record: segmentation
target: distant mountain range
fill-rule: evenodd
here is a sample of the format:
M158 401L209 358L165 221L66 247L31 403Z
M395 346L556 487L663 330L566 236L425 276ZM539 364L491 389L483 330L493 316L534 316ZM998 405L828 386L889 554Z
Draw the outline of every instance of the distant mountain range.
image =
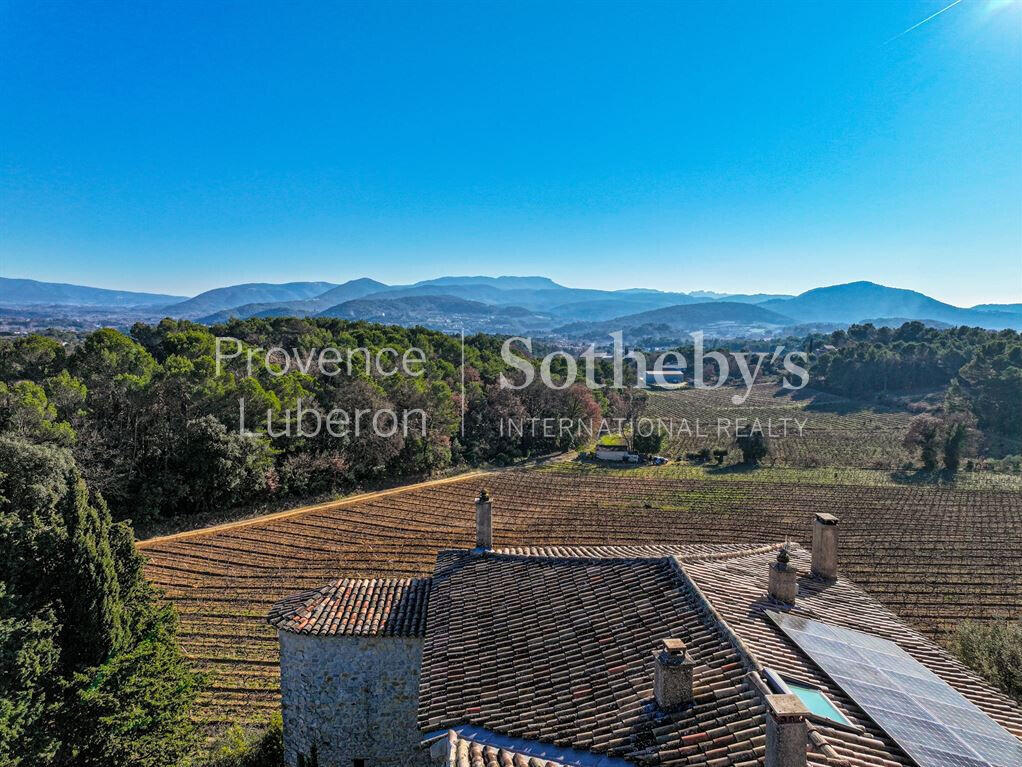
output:
M127 307L164 306L184 298L180 296L114 290L61 283L40 282L36 280L4 278L0 277L0 306L59 305Z
M1022 329L1022 304L984 304L967 308L953 306L913 291L860 282L817 288L795 296L771 294L727 294L702 291L687 293L632 288L612 291L566 287L544 277L447 276L407 285L388 285L366 277L346 282L245 283L214 289L189 298L5 278L0 278L1 327L37 327L51 317L55 326L67 327L78 306L87 322L75 321L74 328L90 327L104 323L125 326L136 320L153 321L167 315L213 325L235 318L286 316L324 316L408 325L418 324L450 331L534 334L564 340L595 338L618 328L633 338L668 338L699 329L717 337L774 334L786 328L837 327L874 318L874 323L894 324L916 319L935 326L956 325Z

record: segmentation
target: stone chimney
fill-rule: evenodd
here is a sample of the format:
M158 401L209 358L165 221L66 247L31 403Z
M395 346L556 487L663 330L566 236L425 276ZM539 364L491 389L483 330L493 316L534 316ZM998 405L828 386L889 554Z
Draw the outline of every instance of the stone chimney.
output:
M476 548L482 550L492 550L492 506L490 497L484 487L480 492L475 502L476 518Z
M654 697L659 708L664 711L672 711L691 703L693 696L693 669L696 663L687 652L684 642L676 638L661 639L662 646L659 652L654 651L655 662Z
M795 694L772 694L765 696L767 711L766 746L766 756L765 767L806 767L808 730L807 720L808 710Z
M776 561L771 563L769 571L768 592L769 596L778 601L789 604L794 604L798 591L798 586L796 578L797 574L794 568L789 564L790 558L786 546L779 550Z
M811 568L814 576L825 579L832 580L837 579L838 533L838 518L832 514L822 513L816 513L813 527L812 562Z

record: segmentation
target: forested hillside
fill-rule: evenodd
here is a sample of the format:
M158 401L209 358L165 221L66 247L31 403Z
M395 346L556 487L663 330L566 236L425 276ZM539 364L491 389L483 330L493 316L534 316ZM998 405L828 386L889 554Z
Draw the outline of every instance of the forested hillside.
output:
M37 334L0 341L0 431L32 440L69 447L92 489L102 494L117 518L178 515L239 505L272 497L304 496L351 489L373 481L429 474L454 466L491 462L506 463L527 455L574 447L571 435L501 434L501 421L533 417L600 418L600 405L582 385L559 391L538 385L517 392L498 388L500 338L484 336L468 338L465 350L465 400L461 399L461 348L459 339L438 332L333 319L247 319L209 328L186 321L165 320L156 326L135 324L129 336L107 328L67 344ZM425 412L425 418L412 418L410 432L382 436L367 428L338 437L323 430L316 436L297 435L298 409L304 410L306 424L330 412ZM329 348L353 352L351 374L327 375L312 365L303 373L292 360L286 373L256 356L251 372L246 363L248 349L272 347L302 351ZM377 352L388 347L400 355L413 348L422 350L421 375L382 375L375 364ZM243 351L218 372L215 359L217 335L239 338ZM246 432L239 428L239 400L244 400Z
M874 399L879 395L952 386L950 408L974 414L980 430L1022 439L1022 333L1010 330L995 331L965 327L942 329L929 328L918 322L909 322L896 329L859 325L833 333L810 371L814 387L849 397Z

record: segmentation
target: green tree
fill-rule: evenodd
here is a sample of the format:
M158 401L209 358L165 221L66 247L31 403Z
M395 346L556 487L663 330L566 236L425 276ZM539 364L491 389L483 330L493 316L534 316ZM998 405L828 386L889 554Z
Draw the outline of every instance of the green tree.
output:
M767 439L761 430L756 429L736 436L735 445L742 454L742 463L747 466L756 466L769 454L769 447Z
M951 649L964 663L1017 701L1022 704L1022 621L977 622L967 621L959 625L951 640Z
M664 436L662 432L659 428L653 428L649 434L643 434L640 430L636 429L632 435L632 449L640 454L653 455L659 453L662 448L664 440Z
M946 469L954 473L959 469L962 457L970 453L972 448L974 431L973 427L975 420L970 413L958 411L951 414L945 418L943 425L943 461Z
M942 443L942 423L940 419L932 415L922 414L912 419L903 442L905 448L911 450L918 449L925 470L931 471L936 469Z
M168 498L173 497L177 508L188 511L200 511L219 506L232 506L245 502L265 488L267 474L273 465L273 453L265 438L245 435L229 430L211 415L186 422L183 439L167 478L168 486L164 488Z
M43 388L37 384L27 380L8 385L0 381L0 433L21 437L36 442L52 442L66 446L74 443L75 433L68 422L59 421L56 407L50 403Z
M167 767L181 763L194 740L188 715L198 681L186 668L177 642L174 615L144 579L141 560L126 524L114 524L102 499L91 496L67 450L5 436L0 437L0 569L0 763L26 767L57 765L73 767Z
M0 379L9 380L25 379L38 382L49 376L56 374L66 362L66 355L62 344L56 339L34 334L0 342Z

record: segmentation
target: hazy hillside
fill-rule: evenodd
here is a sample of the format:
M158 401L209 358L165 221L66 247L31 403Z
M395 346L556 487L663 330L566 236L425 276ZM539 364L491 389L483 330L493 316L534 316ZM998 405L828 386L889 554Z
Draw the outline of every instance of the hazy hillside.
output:
M304 317L316 314L319 309L306 307L307 301L298 301L294 302L272 303L257 303L247 304L223 310L195 318L194 321L207 325L221 323L233 318L246 319L253 317L286 316Z
M721 301L754 304L760 304L770 300L785 300L795 297L787 294L775 294L758 293L754 294L741 294L725 295L717 299Z
M627 339L649 336L658 338L701 330L711 335L722 334L747 335L759 330L779 328L793 323L792 318L755 305L722 301L711 302L672 306L615 318L604 322L573 323L554 329L558 335L589 339L598 338L618 330L624 331Z
M126 307L158 306L170 304L182 300L181 296L114 290L61 283L40 282L35 280L7 278L0 277L0 305L30 305L34 304Z
M809 290L792 299L772 300L762 303L762 307L783 313L801 322L821 321L854 323L870 317L890 317L933 320L958 325L978 326L996 329L1007 327L1022 328L1022 317L1001 313L959 308L936 300L916 291L892 288L864 281Z
M254 303L272 303L308 299L322 294L335 287L337 283L321 282L293 282L281 284L261 283L251 283L228 286L207 291L187 300L167 307L168 314L178 317L195 317Z
M429 295L394 298L382 298L370 297L348 301L323 311L319 316L368 321L387 324L416 325L451 331L479 332L483 329L489 329L493 332L514 332L527 329L539 330L550 326L552 319L517 306L493 305L447 295Z
M999 304L995 303L981 304L971 307L974 311L992 312L1003 312L1013 314L1022 314L1022 303Z
M387 285L369 278L358 278L338 285L308 300L317 304L320 311L340 303L389 289Z
M710 291L670 292L646 288L607 290L568 287L541 276L444 276L405 285L389 285L364 276L341 284L327 282L249 283L217 288L188 299L176 297L16 279L0 278L0 305L24 307L1 324L10 331L32 327L129 326L135 321L166 315L212 324L236 318L313 315L342 310L341 316L362 319L389 317L388 321L450 329L470 326L475 331L499 333L526 329L541 335L556 328L562 338L577 340L577 333L603 335L602 323L610 323L646 339L667 339L669 335L701 328L708 333L740 335L791 326L821 331L869 320L891 326L916 319L935 326L954 325L1022 329L1022 304L982 304L966 309L941 302L915 291L892 288L864 281L818 288L793 297L762 293L727 294ZM678 311L685 306L702 307L686 313Z
M712 291L691 291L688 295L702 301L706 300L723 301L746 303L760 303L767 300L792 298L795 296L788 294L769 294L765 293L745 294L735 294L723 293Z
M448 276L416 282L412 287L431 285L485 285L505 290L519 289L532 290L555 289L569 289L546 277L536 276L527 276L523 277L511 276L490 277L486 276L468 276L462 277Z
M233 317L244 319L252 317L294 316L301 317L312 315L343 302L377 292L388 287L384 284L368 278L361 278L338 285L310 299L287 301L249 303L198 317L196 321L206 324L222 322Z
M621 292L627 295L612 294L613 297L578 301L554 306L550 312L565 319L573 319L595 321L610 319L632 313L643 312L665 307L693 303L701 303L700 299L691 298L682 294L650 294L643 292Z

